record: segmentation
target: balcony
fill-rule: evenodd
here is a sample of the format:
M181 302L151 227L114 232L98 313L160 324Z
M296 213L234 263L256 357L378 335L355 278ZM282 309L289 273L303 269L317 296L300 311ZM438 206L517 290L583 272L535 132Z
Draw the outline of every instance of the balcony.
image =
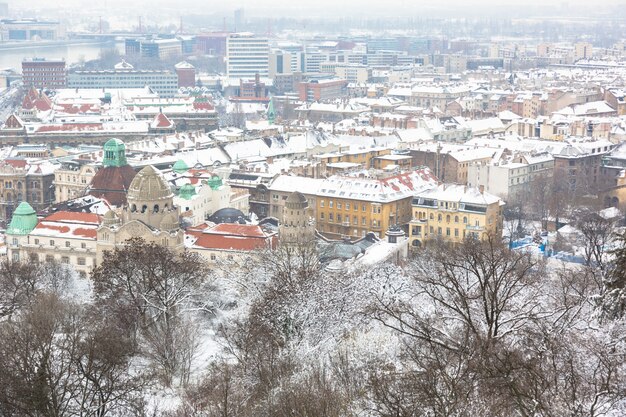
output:
M485 230L484 226L477 226L467 225L466 228L466 230L475 231L483 231Z

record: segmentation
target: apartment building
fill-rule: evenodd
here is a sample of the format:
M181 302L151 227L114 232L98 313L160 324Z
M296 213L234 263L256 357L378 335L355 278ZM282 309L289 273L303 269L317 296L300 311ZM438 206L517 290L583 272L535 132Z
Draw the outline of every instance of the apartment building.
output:
M437 180L430 170L425 168L383 179L333 176L325 180L317 193L316 225L319 232L328 237L335 238L349 237L353 238L365 236L369 231L382 238L387 230L393 225L406 226L412 218L411 202L414 194L436 186Z
M409 236L411 248L417 248L431 239L440 239L453 243L460 243L467 238L485 240L491 236L497 240L501 238L503 227L503 210L504 202L498 197L486 192L481 188L468 187L462 185L442 184L437 187L416 193L412 201L412 219L409 226Z

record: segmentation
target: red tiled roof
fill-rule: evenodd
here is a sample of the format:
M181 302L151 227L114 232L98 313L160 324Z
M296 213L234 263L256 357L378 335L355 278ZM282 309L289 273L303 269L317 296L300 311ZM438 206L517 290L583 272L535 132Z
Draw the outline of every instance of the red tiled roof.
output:
M93 178L90 185L88 194L100 198L104 198L111 204L119 207L123 205L127 202L126 197L127 190L136 174L135 170L130 165L126 165L121 167L105 167L100 169Z
M5 128L14 129L22 129L24 126L22 122L15 114L12 114L6 119L5 124Z
M198 238L194 244L196 246L207 249L233 250L244 251L249 251L268 247L271 239L252 237L230 236L215 234L200 233L202 234L196 235Z
M81 223L94 224L98 225L100 221L99 215L94 213L71 212L67 211L59 211L48 216L43 219L43 221L68 222L77 223Z
M210 229L206 229L204 233L218 234L223 235L229 235L243 237L248 237L263 238L267 236L258 225L247 225L228 223L222 223L217 225Z
M74 114L92 112L97 112L100 110L98 106L91 103L73 104L75 103L57 103L57 107L59 110L69 114Z
M154 120L153 125L154 127L161 128L168 128L173 126L172 122L162 113L158 113Z
M37 224L37 225L35 229L44 229L53 230L64 234L69 232L71 227L63 225L62 226L50 224L46 222L42 221Z
M76 123L72 124L68 123L69 124L57 125L48 125L42 126L37 129L37 132L67 131L72 131L95 130L103 130L103 126L102 123L82 123L80 124Z
M94 228L76 228L73 233L75 235L88 238L96 239L97 237L97 230Z
M26 160L24 159L5 159L3 162L6 164L11 166L15 168L25 168L27 164Z

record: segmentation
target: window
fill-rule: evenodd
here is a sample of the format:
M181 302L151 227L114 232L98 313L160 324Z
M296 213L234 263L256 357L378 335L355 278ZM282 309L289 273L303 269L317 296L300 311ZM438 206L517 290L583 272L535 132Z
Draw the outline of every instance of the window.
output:
M467 217L464 216L463 219L463 223L466 224L467 224Z
M49 242L50 246L54 246L55 245L55 241L54 240L50 240Z
M353 223L354 225L358 225L358 218L357 216L353 216Z
M332 222L334 221L334 215L333 213L329 213L329 221Z
M451 218L450 215L447 215L446 218L446 222L449 223Z
M333 208L333 202L331 199L329 202L329 208Z
M350 203L346 203L345 205L345 209L348 210L350 210Z
M19 252L13 252L12 257L12 259L14 262L18 262L19 260Z
M61 259L61 262L65 264L69 264L69 257L65 256L64 255Z
M438 227L437 234L441 236L442 234L442 228L440 227Z
M442 220L442 215L440 214L439 213L437 218L440 223Z
M322 209L325 205L325 204L324 200L320 200L320 207L322 207Z
M341 214L337 214L337 222L340 223L342 222L342 216Z
M325 213L321 212L320 215L320 219L325 219Z
M430 220L434 220L434 214L432 213L430 213Z
M46 263L50 263L54 261L54 257L51 255L46 255L45 257L45 261Z
M457 229L455 229L454 236L457 237L459 236L459 230Z
M459 221L459 217L457 216L455 216L454 221L456 223L460 222Z
M364 204L362 204L362 211L365 212L366 212L366 205Z
M214 261L216 260L216 256L215 254L211 254L210 257L211 260Z
M77 259L77 264L82 266L86 265L86 259L84 257L80 257L78 258Z
M68 241L65 242L65 247L69 248L71 245L72 244Z
M342 209L342 204L341 202L337 202L337 209Z
M430 234L433 234L434 233L434 229L433 226L429 226L431 227L429 228Z
M279 200L279 195L277 194L273 194L272 197L274 200Z
M84 249L86 248L86 243L82 242L84 243L81 243L81 248Z
M229 260L233 260L233 255L228 255L227 258Z
M365 226L367 225L366 217L362 217L362 225Z
M446 236L448 236L449 238L450 234L450 228L446 228Z
M39 244L39 239L34 239L34 243L37 244Z
M480 226L480 221L478 220L475 221L475 226L478 226L476 227Z

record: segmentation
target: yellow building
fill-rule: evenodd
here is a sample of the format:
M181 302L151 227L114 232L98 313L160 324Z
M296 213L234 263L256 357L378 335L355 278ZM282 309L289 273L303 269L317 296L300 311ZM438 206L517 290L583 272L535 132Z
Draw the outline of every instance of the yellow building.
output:
M365 236L369 232L373 232L382 238L391 225L407 225L412 218L411 201L415 193L435 187L438 181L429 168L424 168L383 179L377 179L353 177L341 177L337 176L326 179L317 191L316 211L315 209L317 230L321 233L332 238L350 237L352 238Z
M416 194L412 201L412 218L409 229L410 243L412 247L419 247L425 241L429 239L438 238L455 243L460 243L467 237L472 237L483 240L490 236L500 238L502 234L503 220L502 208L505 204L499 197L485 192L481 189L460 185L445 184Z

